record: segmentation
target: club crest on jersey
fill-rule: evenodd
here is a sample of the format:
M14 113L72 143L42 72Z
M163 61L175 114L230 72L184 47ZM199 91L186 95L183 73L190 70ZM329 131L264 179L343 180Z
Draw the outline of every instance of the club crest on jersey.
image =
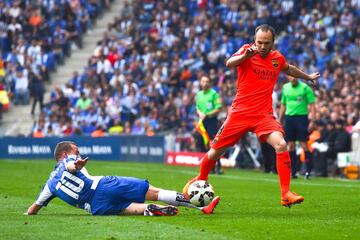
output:
M277 59L273 59L271 60L273 65L273 66L277 68L279 65L279 63Z

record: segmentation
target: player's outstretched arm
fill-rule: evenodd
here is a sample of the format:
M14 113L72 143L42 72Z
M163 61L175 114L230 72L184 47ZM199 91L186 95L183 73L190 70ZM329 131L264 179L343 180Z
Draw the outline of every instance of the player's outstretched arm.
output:
M27 215L36 215L41 208L43 206L38 205L35 203L33 203L28 209L26 213L24 214Z
M231 56L226 62L226 67L231 68L237 67L239 65L245 60L250 58L256 54L257 54L258 50L256 46L254 45L248 48L247 48L245 52L241 54L237 54L242 51L241 47L238 51L238 52Z
M286 65L282 71L286 74L296 78L299 78L313 82L315 85L317 80L320 76L320 74L321 73L317 72L311 74L307 74L305 73L301 70L295 66L290 64L288 64L288 68Z

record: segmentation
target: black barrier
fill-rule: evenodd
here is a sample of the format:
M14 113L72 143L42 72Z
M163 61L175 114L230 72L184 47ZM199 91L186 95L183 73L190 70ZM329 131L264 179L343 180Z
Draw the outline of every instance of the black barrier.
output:
M129 161L152 162L164 162L165 152L165 140L163 136L155 136L149 137L147 136L138 135L134 136L127 136L105 137L98 138L84 137L59 138L55 137L47 138L35 138L13 137L8 137L0 138L0 159L38 159L42 158L46 159L53 158L53 152L57 143L61 141L73 141L78 145L81 155L90 157L90 159L99 160L112 160Z

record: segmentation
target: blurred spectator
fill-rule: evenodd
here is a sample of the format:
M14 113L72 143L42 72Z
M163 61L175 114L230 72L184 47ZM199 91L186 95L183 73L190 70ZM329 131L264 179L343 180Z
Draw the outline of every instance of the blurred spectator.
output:
M5 64L1 64L0 78L4 79L5 88L10 94L14 94L14 103L18 104L20 98L28 103L28 94L25 90L25 79L28 78L28 82L32 85L29 73L31 69L36 75L40 75L42 81L50 81L50 72L56 69L56 65L64 63L65 56L70 56L71 50L72 42L76 43L77 47L82 47L82 35L90 29L92 21L103 11L104 7L109 8L109 1L66 1L59 3L52 1L29 1L0 1L0 59L5 59ZM17 67L23 67L23 72L20 78L20 73L16 73ZM37 90L32 88L32 92Z
M110 127L108 131L109 135L121 135L123 133L124 129L121 125L120 120L121 119L115 119L114 122L113 126Z
M335 122L336 136L334 143L334 150L336 154L342 152L347 152L351 151L351 139L350 135L345 129L345 125L344 121L339 119Z
M317 160L314 164L318 166L316 169L317 173L316 175L326 177L328 176L328 171L329 167L334 161L336 157L334 150L334 144L336 136L336 132L334 127L334 123L330 121L326 123L318 122L317 123L318 130L320 133L320 138L315 141L319 144L313 144L314 151L313 152L313 158Z
M45 137L45 132L44 134L45 126L45 122L44 118L42 118L40 117L38 121L34 124L32 133L32 137L36 138L40 138Z
M82 48L82 38L80 33L75 25L75 23L74 19L71 18L73 17L68 17L68 19L66 25L67 36L69 40L79 48ZM73 44L72 46L74 46Z
M41 112L44 106L43 99L44 99L45 87L42 78L31 71L29 74L30 82L30 91L33 98L33 102L31 110L31 115L34 115L35 109L37 102L39 102L39 112Z
M82 92L79 99L76 102L75 107L80 109L81 110L85 111L89 109L91 106L92 100L86 96L84 92Z
M102 127L102 125L101 127L100 125L96 127L96 130L91 133L91 137L104 137L105 135L105 133Z
M29 88L28 90L29 85L29 81L27 76L23 74L23 69L19 67L16 70L16 74L13 81L15 82L15 91L14 89L15 98L14 103L15 105L20 104L20 98L21 100L22 104L26 105L29 104Z

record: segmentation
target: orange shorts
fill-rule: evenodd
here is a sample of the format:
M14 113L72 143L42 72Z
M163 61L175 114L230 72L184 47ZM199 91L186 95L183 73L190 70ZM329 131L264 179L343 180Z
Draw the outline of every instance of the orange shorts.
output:
M257 136L261 142L265 142L267 135L273 132L279 131L284 135L285 133L281 125L275 118L273 115L251 116L245 116L242 114L231 113L227 118L219 130L215 138L211 143L211 148L218 149L224 147L230 147L237 143L243 135L249 131L254 132Z

